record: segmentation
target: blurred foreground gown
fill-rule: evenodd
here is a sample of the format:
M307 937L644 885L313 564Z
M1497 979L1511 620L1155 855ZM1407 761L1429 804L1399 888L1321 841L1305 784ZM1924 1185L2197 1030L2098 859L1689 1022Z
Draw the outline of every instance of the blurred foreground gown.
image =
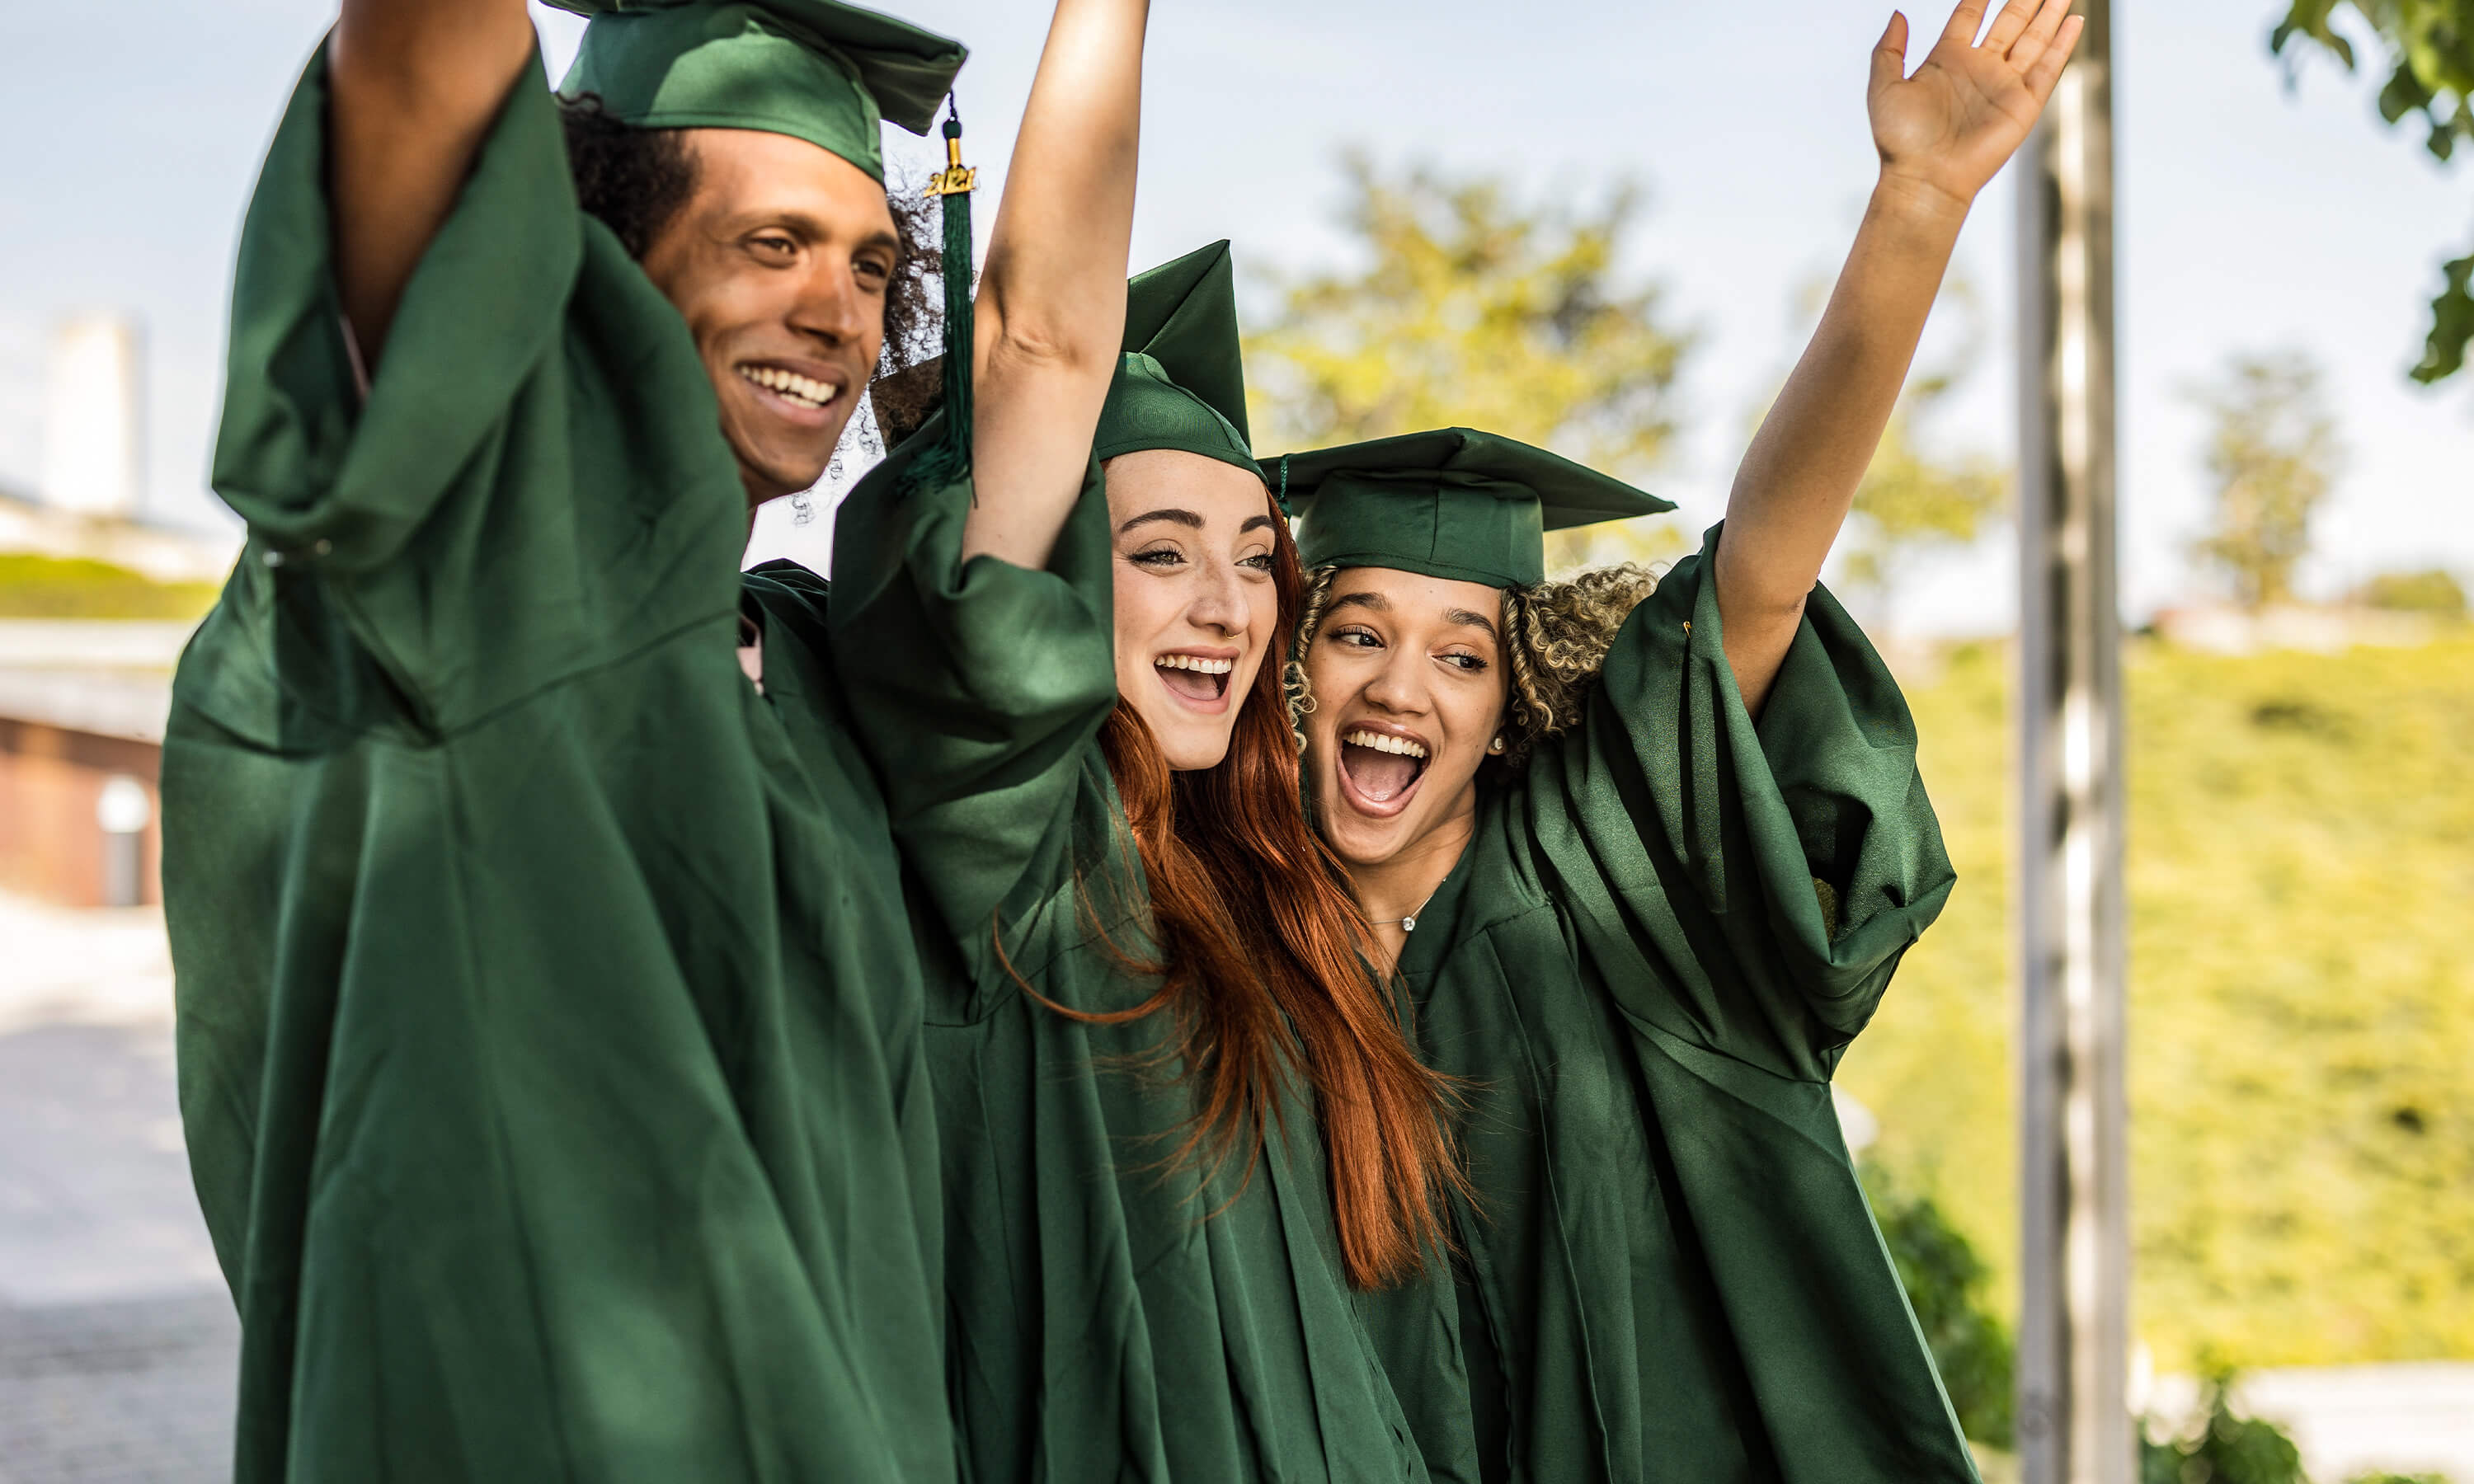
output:
M274 139L240 247L215 488L251 526L247 553L181 665L164 760L166 898L178 976L182 1103L198 1193L244 1325L236 1472L241 1480L938 1480L954 1468L937 1342L934 1118L919 1057L919 975L881 801L839 719L815 580L746 582L768 672L761 697L737 666L744 494L685 323L603 227L577 209L553 101L526 69L401 300L367 403L356 395L333 284L322 60L309 67Z
M1746 712L1725 655L1706 552L1680 562L1622 627L1577 727L1539 747L1521 776L1483 792L1473 840L1419 919L1397 965L1419 1044L1431 1065L1467 1084L1461 1134L1478 1202L1455 1212L1466 1256L1449 1279L1382 1296L1378 1338L1438 1480L1649 1484L1961 1484L1975 1470L1854 1174L1828 1085L1844 1047L1872 1016L1902 954L1940 911L1954 880L1915 764L1915 730L1894 680L1842 609L1819 587L1757 723Z
M859 727L883 764L896 834L944 929L928 950L928 1049L945 1173L949 1368L965 1478L982 1483L1141 1480L1160 1484L1421 1484L1426 1476L1346 1281L1312 1095L1296 1082L1249 1176L1243 1150L1208 1181L1163 1168L1196 1105L1185 1066L1142 1063L1173 1033L1167 1011L1121 1026L1091 1025L1035 1002L1012 972L1058 1004L1081 1011L1122 1011L1151 996L1157 981L1127 973L1091 933L1095 922L1132 954L1152 954L1145 879L1098 735L1115 704L1108 509L1095 470L1045 572L958 555L969 485L905 492L904 456L933 441L927 432L856 489L837 513L832 631Z

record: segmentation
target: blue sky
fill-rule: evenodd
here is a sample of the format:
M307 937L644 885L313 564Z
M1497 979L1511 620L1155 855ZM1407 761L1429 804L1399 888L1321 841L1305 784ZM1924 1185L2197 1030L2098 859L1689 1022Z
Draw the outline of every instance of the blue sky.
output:
M1835 267L1871 179L1861 95L1867 51L1888 12L1871 0L1782 0L1766 6L1500 6L1459 0L1162 0L1153 16L1136 261L1148 264L1225 234L1245 264L1305 266L1347 253L1334 227L1341 146L1507 175L1538 193L1585 193L1618 174L1644 180L1652 193L1630 270L1663 283L1674 319L1701 336L1682 388L1690 434L1657 484L1697 520L1716 518L1755 405L1795 353L1797 286ZM2300 347L2326 364L2351 460L2320 531L2323 590L2387 565L2446 563L2474 574L2474 381L2431 394L2405 382L2440 257L2474 235L2474 167L2450 176L2375 120L2366 84L2314 63L2291 92L2264 47L2277 0L2177 0L2118 6L2125 561L2134 613L2195 587L2182 549L2207 511L2198 419L2182 392L2238 349ZM19 141L0 178L0 483L29 487L37 465L44 338L59 316L97 305L134 309L150 337L150 510L182 522L218 518L204 478L218 388L223 305L238 220L267 131L332 7L315 0L251 0L96 10L0 0L13 65L0 103L0 133ZM960 97L978 159L999 168L1036 60L1046 11L1030 0L908 0L902 13L972 43ZM2008 454L2014 437L2009 342L2014 204L2005 180L1981 200L1958 256L2000 332L1974 382L1934 433L1946 444ZM1902 620L1937 629L1998 628L2011 600L2007 550L1998 539L1925 573L1897 602ZM572 44L562 15L546 25L553 59ZM1944 15L1917 12L1918 54ZM897 134L895 156L925 163L929 150Z

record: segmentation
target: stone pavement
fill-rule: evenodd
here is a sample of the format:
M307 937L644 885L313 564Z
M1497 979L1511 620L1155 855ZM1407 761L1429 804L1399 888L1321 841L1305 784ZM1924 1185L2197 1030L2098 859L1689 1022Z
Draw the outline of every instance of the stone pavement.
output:
M0 1484L193 1484L228 1477L237 1328L188 1185L174 1091L169 972L158 912L64 912L0 896Z

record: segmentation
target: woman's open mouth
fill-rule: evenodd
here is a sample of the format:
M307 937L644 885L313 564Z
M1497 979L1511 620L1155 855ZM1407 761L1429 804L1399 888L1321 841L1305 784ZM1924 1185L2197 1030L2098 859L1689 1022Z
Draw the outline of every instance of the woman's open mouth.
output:
M1211 655L1182 652L1159 655L1154 660L1154 672L1165 688L1187 707L1212 715L1225 709L1235 655Z
M1337 762L1344 794L1358 812L1377 817L1388 817L1403 810L1430 762L1430 748L1415 737L1358 727L1342 733Z

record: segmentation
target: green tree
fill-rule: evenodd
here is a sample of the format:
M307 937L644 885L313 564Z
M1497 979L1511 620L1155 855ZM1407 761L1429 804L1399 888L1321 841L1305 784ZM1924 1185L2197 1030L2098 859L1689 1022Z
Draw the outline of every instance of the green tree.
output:
M1448 425L1475 426L1544 446L1620 477L1641 478L1660 464L1674 434L1674 384L1690 344L1688 335L1663 326L1661 288L1626 275L1620 266L1643 201L1637 187L1620 183L1593 206L1526 203L1499 178L1453 175L1427 165L1388 174L1362 153L1350 152L1340 162L1351 202L1341 222L1362 253L1363 267L1311 272L1280 280L1280 312L1246 344L1259 444L1265 448L1312 447ZM1550 541L1550 562L1566 565L1578 552L1651 556L1676 549L1653 530L1637 533L1630 543Z
M2270 36L2270 51L2280 57L2298 38L2333 55L2350 72L2358 67L2354 45L2335 28L2338 12L2349 12L2377 35L2386 52L2388 77L2378 95L2379 113L2391 126L2413 116L2426 128L2425 147L2438 159L2449 162L2461 143L2474 142L2474 0L2291 0L2289 12ZM2461 371L2474 336L2474 251L2442 264L2443 287L2432 303L2432 321L2424 354L2410 374L2427 385Z
M2008 1448L2013 1439L2015 1345L2004 1324L1992 1310L1983 1291L1991 1269L1929 1196L1906 1191L1883 1166L1868 1161L1859 1170L1868 1201L1965 1435L1976 1442Z
M2220 379L2193 393L2213 421L2204 462L2218 488L2212 530L2195 545L2195 554L2231 576L2239 602L2250 608L2291 600L2293 570L2309 550L2311 517L2330 491L2342 456L2334 417L2326 408L2320 371L2306 354L2291 352L2235 355Z

